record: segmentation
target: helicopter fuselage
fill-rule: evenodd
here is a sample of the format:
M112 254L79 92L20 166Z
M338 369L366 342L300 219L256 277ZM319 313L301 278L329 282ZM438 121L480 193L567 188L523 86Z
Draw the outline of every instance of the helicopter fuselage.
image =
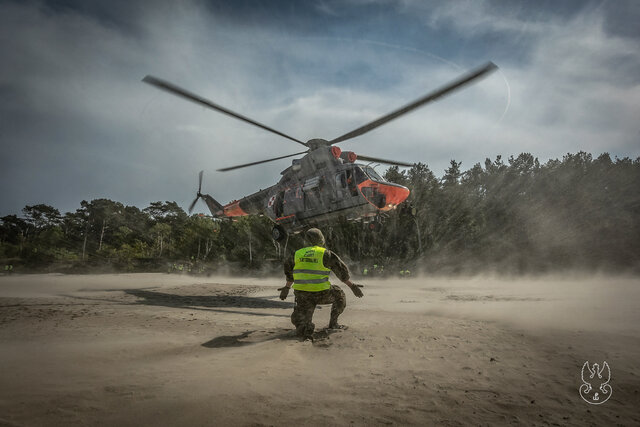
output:
M352 221L375 217L384 212L394 209L408 197L409 191L406 187L386 181L378 175L371 166L355 163L357 156L352 152L343 152L337 147L325 147L315 149L301 159L293 160L292 165L283 171L281 180L275 185L229 203L221 208L209 206L214 216L236 217L248 215L265 215L286 231L295 233L311 226L316 226L342 219Z

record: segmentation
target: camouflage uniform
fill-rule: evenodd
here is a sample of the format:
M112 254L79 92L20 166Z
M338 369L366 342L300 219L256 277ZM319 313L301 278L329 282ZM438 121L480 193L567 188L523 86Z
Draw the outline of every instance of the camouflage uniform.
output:
M346 306L346 297L344 292L338 285L331 285L331 288L320 292L309 292L294 290L295 300L295 305L294 310L291 316L291 320L295 327L297 335L302 336L307 336L312 334L315 327L312 318L317 304L332 304L330 322L330 328L338 325L337 321L338 317L344 310Z

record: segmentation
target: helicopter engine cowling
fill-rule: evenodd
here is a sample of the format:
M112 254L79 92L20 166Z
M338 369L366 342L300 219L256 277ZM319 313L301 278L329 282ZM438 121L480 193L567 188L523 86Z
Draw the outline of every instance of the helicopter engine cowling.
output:
M354 163L357 159L357 155L355 152L351 151L342 151L340 157L344 162Z

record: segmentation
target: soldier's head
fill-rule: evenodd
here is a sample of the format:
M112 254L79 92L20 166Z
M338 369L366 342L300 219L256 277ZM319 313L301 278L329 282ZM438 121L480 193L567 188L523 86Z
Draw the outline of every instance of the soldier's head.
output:
M318 246L323 246L325 242L324 236L320 230L316 228L311 228L306 231L304 238L306 243L311 245Z

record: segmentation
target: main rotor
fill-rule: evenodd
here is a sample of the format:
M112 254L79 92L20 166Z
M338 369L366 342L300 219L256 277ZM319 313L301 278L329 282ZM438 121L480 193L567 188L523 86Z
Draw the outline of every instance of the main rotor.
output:
M144 77L143 81L160 89L250 124L305 146L308 150L287 155L220 169L218 171L228 171L282 159L308 153L322 147L327 147L362 135L428 103L432 102L451 93L476 80L496 70L497 66L493 62L488 63L459 77L448 84L418 99L379 118L330 141L318 138L311 139L306 142L300 140L212 102L196 94L179 87L167 81L148 75ZM375 158L358 154L358 158L379 163L411 167L413 163Z
M333 144L332 143L324 139L318 138L314 138L316 139L311 139L307 141L306 145L308 146L310 151L311 151L315 150L319 148L331 146Z

